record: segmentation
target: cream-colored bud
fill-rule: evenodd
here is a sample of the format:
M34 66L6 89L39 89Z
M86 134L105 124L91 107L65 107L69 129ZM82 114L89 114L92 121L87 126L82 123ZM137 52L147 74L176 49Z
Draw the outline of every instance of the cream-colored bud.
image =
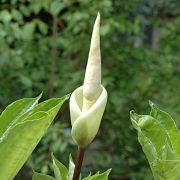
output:
M87 66L84 80L83 91L83 106L82 110L85 111L89 109L98 98L100 95L102 91L101 82L101 62L100 43L100 14L98 13L93 29L92 35L90 48Z
M107 92L105 88L101 84L101 65L100 42L99 32L100 28L100 14L98 13L94 26L92 35L90 48L87 66L83 86L80 87L73 91L70 100L70 110L72 129L71 133L74 140L80 147L84 147L91 143L97 134L106 105L107 101Z

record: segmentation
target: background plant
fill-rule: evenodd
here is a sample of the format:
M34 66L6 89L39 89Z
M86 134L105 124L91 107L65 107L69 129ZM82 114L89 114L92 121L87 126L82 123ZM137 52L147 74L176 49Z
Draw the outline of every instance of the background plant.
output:
M179 102L180 99L179 94L180 87L179 83L180 69L179 58L180 54L179 45L180 38L179 33L180 24L179 17L179 1L175 0L138 0L116 1L104 0L98 1L82 0L63 0L23 1L12 0L10 1L2 0L0 7L0 100L1 111L8 104L14 100L23 97L33 97L39 94L43 89L44 95L44 99L54 96L58 97L73 91L77 87L81 85L88 54L90 36L93 22L97 11L100 11L102 16L101 27L101 44L103 67L103 83L109 93L109 100L99 134L99 136L91 146L87 153L85 161L85 167L84 175L91 169L95 172L99 169L107 169L112 166L111 179L143 179L144 175L148 176L149 169L144 156L141 152L140 147L135 136L136 133L132 131L132 126L129 119L129 110L134 108L138 112L147 112L147 100L151 99L163 107L176 119L180 111ZM18 176L25 179L31 178L31 166L35 171L51 174L51 159L50 152L53 151L56 157L67 165L66 161L70 151L74 152L75 147L71 139L68 127L70 127L68 107L63 107L61 112L55 123L48 131ZM153 178L150 172L149 177Z

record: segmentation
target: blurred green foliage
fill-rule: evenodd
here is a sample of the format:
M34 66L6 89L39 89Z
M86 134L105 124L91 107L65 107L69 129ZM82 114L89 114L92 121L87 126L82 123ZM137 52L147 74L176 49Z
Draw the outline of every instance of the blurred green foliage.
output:
M2 0L0 6L0 102L1 110L9 103L16 99L24 97L33 97L44 91L44 99L51 97L60 97L65 94L71 92L82 84L86 64L87 60L92 28L97 12L100 11L102 19L101 24L101 39L102 61L103 83L109 93L109 98L108 103L98 136L94 142L89 146L84 163L84 174L90 171L104 170L112 167L111 179L130 179L134 180L145 179L152 179L151 173L137 140L136 134L132 127L129 117L129 111L134 108L139 112L148 112L148 100L150 99L160 105L176 119L180 111L180 63L179 59L180 55L180 48L179 44L180 40L180 1L176 0L128 0L124 1L108 0L53 0L30 0ZM17 179L27 179L31 177L32 168L39 172L50 174L52 167L50 155L52 150L58 159L67 164L69 152L74 156L75 148L70 136L70 121L68 109L68 105L66 105L61 112L54 125L52 125L26 164L17 177Z

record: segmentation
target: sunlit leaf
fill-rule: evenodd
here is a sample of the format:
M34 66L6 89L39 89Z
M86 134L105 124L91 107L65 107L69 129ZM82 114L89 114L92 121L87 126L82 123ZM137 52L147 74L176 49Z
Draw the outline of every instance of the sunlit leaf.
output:
M111 172L111 169L108 170L103 173L99 173L98 171L95 175L90 176L90 175L82 180L108 180L109 173Z
M74 172L75 166L75 165L72 159L71 155L69 155L69 165L68 176L68 180L72 180Z
M33 175L32 180L54 180L54 178L50 176L39 173L34 172Z
M64 102L69 96L66 96L62 98L58 98L50 99L37 105L37 103L40 97L34 98L30 98L19 100L13 103L7 107L0 117L0 159L0 179L13 179L26 160L38 143L42 137L44 133L51 123L55 117L60 108Z
M59 0L56 0L52 1L52 2L50 6L50 11L53 15L57 15L64 7L64 6L63 2L60 2Z
M138 139L147 158L151 167L155 180L163 180L167 179L168 180L173 179L171 180L176 180L180 179L180 175L179 171L180 165L180 133L176 126L175 122L169 114L161 110L154 104L150 101L151 110L150 115L139 115L131 111L131 120L134 127L138 133Z
M67 180L67 176L68 172L67 168L60 162L52 155L53 161L53 167L55 178L55 180Z

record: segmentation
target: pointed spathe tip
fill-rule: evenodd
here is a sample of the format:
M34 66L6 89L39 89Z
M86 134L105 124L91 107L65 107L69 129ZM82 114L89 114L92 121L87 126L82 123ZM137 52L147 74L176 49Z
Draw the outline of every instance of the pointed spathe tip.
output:
M100 12L97 13L97 18L100 18Z
M85 74L83 89L83 97L84 95L83 104L83 111L85 111L91 107L92 105L97 99L101 93L102 92L101 81L101 62L100 43L100 13L98 12L93 29L91 40L91 43L89 52L88 61Z
M100 20L100 13L98 11L96 19L95 24L98 22L99 24Z

